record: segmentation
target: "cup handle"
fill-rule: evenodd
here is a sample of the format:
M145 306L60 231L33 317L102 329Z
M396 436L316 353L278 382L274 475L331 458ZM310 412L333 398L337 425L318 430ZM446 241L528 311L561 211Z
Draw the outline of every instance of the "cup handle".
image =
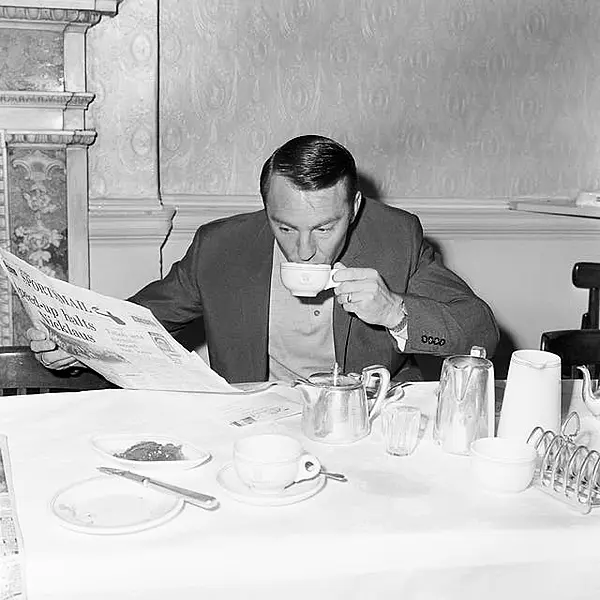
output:
M338 286L342 282L337 282L333 280L333 275L339 271L339 269L331 269L329 279L324 289L330 289Z
M318 458L312 454L304 453L299 460L298 470L295 481L299 481L312 479L319 475L321 468L321 464Z
M373 376L378 375L378 379L379 381L376 395L369 408L369 419L372 421L377 415L389 388L390 380L390 374L388 369L381 365L373 365L375 366L366 367L362 372L365 394L369 383Z

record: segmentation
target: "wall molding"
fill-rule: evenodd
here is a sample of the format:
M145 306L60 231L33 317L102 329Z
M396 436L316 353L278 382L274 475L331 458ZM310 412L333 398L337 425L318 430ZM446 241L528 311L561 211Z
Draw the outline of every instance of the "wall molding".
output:
M94 198L89 201L89 244L97 249L144 248L154 251L163 250L163 258L168 264L181 257L197 228L202 224L238 213L260 210L263 205L258 196L226 195L215 196L191 195L168 195L162 197L162 205L157 197L115 198ZM435 240L484 240L512 239L516 241L549 240L598 239L600 235L600 220L528 213L508 209L508 199L389 199L385 202L417 214L421 219L426 235Z
M102 16L116 16L119 4L124 0L53 0L53 7L48 7L48 0L4 0L0 6L0 20L27 22L33 22L43 24L77 24L90 27L98 23Z
M499 238L515 239L558 238L598 238L600 231L600 219L593 219L529 213L509 209L510 198L473 199L416 198L386 198L384 202L419 215L427 236L439 239L468 238L472 239ZM238 213L259 210L263 207L259 196L235 195L181 195L162 195L163 205L176 211L171 237L190 237L201 224Z
M93 100L95 96L93 93L83 92L56 92L34 91L0 91L0 107L36 108L58 108L64 110L68 108L87 109L89 105Z
M89 213L89 230L90 244L123 245L127 246L146 245L150 244L159 247L163 244L170 232L175 211L171 208L161 206L157 198L96 198L90 200Z
M79 146L87 147L93 144L97 136L97 132L93 130L57 130L39 131L6 131L6 144L9 146L30 145Z

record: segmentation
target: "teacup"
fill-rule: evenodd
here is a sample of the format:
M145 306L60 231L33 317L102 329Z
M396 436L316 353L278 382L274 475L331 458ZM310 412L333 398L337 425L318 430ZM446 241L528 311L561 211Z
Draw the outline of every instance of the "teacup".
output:
M257 493L268 494L279 494L288 486L297 481L315 478L321 472L321 465L318 459L313 455L305 452L299 441L292 437L280 434L257 434L237 440L234 445L233 456L233 465L240 480L248 487Z
M472 459L472 466L476 477L481 485L490 490L504 492L521 492L529 486L534 476L537 460L537 452L535 447L523 441L498 437L486 437L478 439L471 443L470 448Z
M332 269L329 264L323 264L283 262L280 270L282 283L293 295L298 296L313 297L323 290L334 287L339 284L333 281L333 276L337 269Z

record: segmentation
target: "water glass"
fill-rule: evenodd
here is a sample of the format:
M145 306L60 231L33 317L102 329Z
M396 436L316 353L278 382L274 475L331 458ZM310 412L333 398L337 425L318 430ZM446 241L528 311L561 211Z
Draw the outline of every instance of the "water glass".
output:
M392 455L399 456L405 456L411 454L415 449L417 445L420 431L421 419L421 413L418 408L398 402L391 402L384 405L382 412L382 428L386 452Z

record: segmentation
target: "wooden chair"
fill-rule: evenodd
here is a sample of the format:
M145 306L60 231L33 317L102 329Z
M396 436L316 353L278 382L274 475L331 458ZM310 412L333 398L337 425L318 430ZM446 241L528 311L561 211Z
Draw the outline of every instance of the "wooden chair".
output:
M78 374L74 374L72 370L64 372L49 370L38 362L28 346L5 346L0 348L0 396L88 390L111 388L117 387L93 371L81 370Z
M583 262L579 262L574 265L572 273L572 282L575 287L589 290L588 303L588 308L587 312L583 314L582 319L581 329L598 329L600 321L600 263Z
M540 348L553 353L561 357L562 369L562 378L574 379L582 377L580 372L576 369L577 365L586 365L590 371L592 378L597 379L600 373L600 329L583 329L579 330L562 330L550 331L542 333Z

